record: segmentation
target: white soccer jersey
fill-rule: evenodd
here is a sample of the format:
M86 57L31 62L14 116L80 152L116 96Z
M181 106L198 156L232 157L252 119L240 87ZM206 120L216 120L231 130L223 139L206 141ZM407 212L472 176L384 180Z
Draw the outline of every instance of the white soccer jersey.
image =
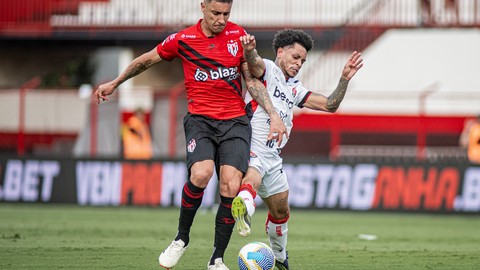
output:
M293 126L293 107L296 106L301 108L311 93L312 92L303 87L300 81L294 78L290 78L286 81L285 77L279 67L272 61L267 59L263 59L266 67L264 75L262 79L268 91L270 98L280 117L284 123L289 134ZM248 109L254 114L251 120L252 128L252 145L251 147L253 154L258 154L263 156L278 155L287 142L287 138L283 137L282 145L278 147L277 142L273 141L267 142L270 126L270 117L262 107L258 105L256 101L247 93L245 100L248 104Z

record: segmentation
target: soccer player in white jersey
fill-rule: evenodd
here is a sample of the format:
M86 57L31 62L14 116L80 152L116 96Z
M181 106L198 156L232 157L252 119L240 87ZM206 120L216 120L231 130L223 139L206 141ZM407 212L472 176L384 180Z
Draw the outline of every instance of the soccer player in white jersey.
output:
M275 254L276 260L276 267L281 270L288 269L288 255L286 251L289 213L288 194L289 188L286 176L282 169L282 159L280 155L281 148L287 143L288 138L284 138L279 146L276 141L266 141L269 130L270 120L268 114L253 100L247 96L248 107L251 113L252 137L249 167L243 181L238 195L232 202L232 214L236 221L238 232L243 236L250 235L250 221L255 209L254 199L257 192L266 204L269 210L266 225L266 230L270 240L270 244ZM240 37L244 50L244 56L248 64L251 74L264 82L274 106L287 128L289 135L292 127L293 110L294 106L333 113L337 110L346 93L349 81L363 65L363 60L359 52L353 52L344 67L337 87L329 97L309 91L295 77L307 58L307 52L313 48L313 38L302 30L286 29L276 33L273 42L273 46L276 56L275 62L260 57L256 50L256 42L254 36L248 35Z

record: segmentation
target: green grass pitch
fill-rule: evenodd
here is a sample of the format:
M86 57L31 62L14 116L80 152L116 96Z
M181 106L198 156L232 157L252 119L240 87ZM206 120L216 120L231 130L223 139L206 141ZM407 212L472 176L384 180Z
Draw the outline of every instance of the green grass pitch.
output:
M11 204L0 202L0 269L33 269L37 270L68 269L158 269L158 255L172 240L176 232L179 209L123 207L86 207L67 205ZM288 246L291 268L299 270L326 269L480 269L480 216L416 214L374 213L323 211L309 211L293 209L289 225L289 239ZM214 214L209 210L200 210L192 230L190 247L175 269L205 269L212 250L213 238ZM253 235L243 238L235 230L224 260L231 269L237 269L237 253L244 244L253 241L269 242L264 232L265 210L259 209L253 218ZM370 234L379 237L372 241L359 239L358 234Z

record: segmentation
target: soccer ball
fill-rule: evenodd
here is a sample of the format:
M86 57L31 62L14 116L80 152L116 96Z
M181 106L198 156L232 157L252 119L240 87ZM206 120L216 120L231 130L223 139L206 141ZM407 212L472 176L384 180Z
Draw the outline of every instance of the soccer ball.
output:
M271 248L266 244L259 242L252 242L242 247L239 253L238 258L238 264L240 270L273 270L275 265L275 257L273 252Z

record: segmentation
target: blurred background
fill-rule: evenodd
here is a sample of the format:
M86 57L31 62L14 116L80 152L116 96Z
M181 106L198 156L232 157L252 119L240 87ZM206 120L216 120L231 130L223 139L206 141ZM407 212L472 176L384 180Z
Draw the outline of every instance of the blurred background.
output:
M276 31L286 28L300 28L313 36L315 45L298 77L308 89L328 96L336 87L344 64L353 50L362 51L365 65L350 83L346 96L337 114L314 113L297 109L290 141L282 155L288 162L304 162L356 166L363 163L402 166L406 163L428 169L436 165L440 175L444 167L453 166L459 170L459 181L454 193L462 193L463 181L469 166L475 166L467 157L467 127L480 113L480 82L478 78L478 64L480 60L480 0L261 0L235 0L233 6L230 21L237 23L256 36L260 55L270 59L274 57L271 42ZM161 63L122 85L109 102L98 105L93 102L91 94L99 84L113 79L135 58L154 47L169 35L195 23L202 17L199 0L22 0L16 1L0 0L0 153L4 157L5 187L8 174L8 159L99 160L148 159L166 161L184 160L185 150L182 119L186 112L186 100L181 62ZM128 134L140 134L149 141L141 149L151 149L138 155L128 156ZM480 173L475 172L472 186L480 195ZM454 199L449 198L441 208L453 209ZM475 211L480 211L480 203L475 194L473 203ZM140 114L142 119L132 124L131 117Z

